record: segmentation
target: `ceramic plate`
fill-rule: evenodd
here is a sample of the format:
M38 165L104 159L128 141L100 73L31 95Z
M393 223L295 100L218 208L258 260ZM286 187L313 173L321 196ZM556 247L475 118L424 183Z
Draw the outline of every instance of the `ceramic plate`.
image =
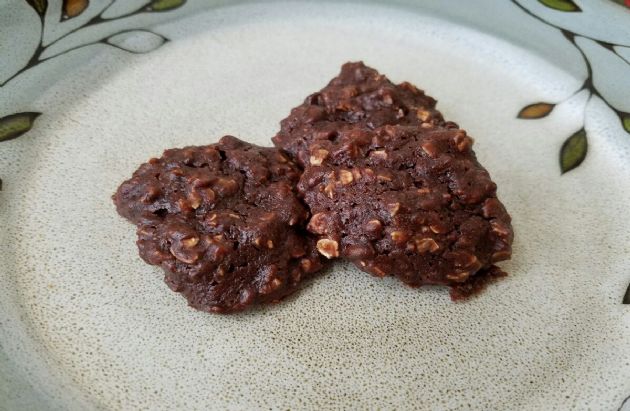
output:
M630 278L630 8L607 0L529 0L457 2L250 2L161 0L89 1L5 0L0 6L0 354L0 409L118 410L227 409L585 409L618 410L630 393L630 306L623 302ZM362 59L396 81L410 80L439 100L438 108L474 136L476 153L499 186L499 195L513 217L516 238L512 260L501 265L510 275L470 301L453 304L444 288L409 289L392 279L379 280L339 262L284 303L227 316L195 312L163 283L161 271L142 262L136 253L134 228L117 215L109 196L140 163L170 147L212 143L226 133L266 146L289 110L336 75L342 62Z

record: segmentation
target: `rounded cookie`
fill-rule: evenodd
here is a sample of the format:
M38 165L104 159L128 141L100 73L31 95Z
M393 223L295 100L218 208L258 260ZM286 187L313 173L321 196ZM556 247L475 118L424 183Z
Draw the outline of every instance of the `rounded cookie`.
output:
M138 244L140 255L146 262L163 267L166 271L165 281L174 290L183 294L194 308L215 312L229 312L243 309L252 304L278 301L298 288L300 282L321 268L321 258L316 252L313 239L306 236L303 228L308 212L296 195L295 186L299 178L299 169L276 148L262 148L226 135L215 145L166 150L160 159L155 158L144 164L120 186L113 198L119 213L138 226Z
M486 280L504 274L492 264L510 258L513 234L509 216L496 195L496 186L485 169L478 163L472 148L472 140L462 129L429 125L421 126L385 126L374 130L354 129L341 132L336 141L322 141L310 144L310 159L298 186L313 214L306 228L319 236L317 247L321 254L329 258L341 256L350 259L361 269L380 277L394 275L409 285L437 284L453 286L452 298L463 297L480 289ZM353 143L350 150L346 143Z
M272 140L276 146L285 150L302 166L307 164L310 143L320 140L335 140L342 131L359 127L371 129L390 124L418 125L423 123L442 124L444 120L435 107L437 101L406 81L396 85L383 75L359 62L343 64L339 75L330 81L328 85L321 90L307 97L303 104L293 109L288 117L281 121L281 129Z

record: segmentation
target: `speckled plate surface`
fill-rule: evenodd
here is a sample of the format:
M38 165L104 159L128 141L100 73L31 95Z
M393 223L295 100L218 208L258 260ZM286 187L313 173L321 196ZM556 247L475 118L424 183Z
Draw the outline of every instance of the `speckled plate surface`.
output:
M630 99L630 9L610 1L562 0L521 1L349 3L239 3L200 1L11 1L0 4L0 228L0 409L118 410L141 409L520 409L621 409L630 392L630 305L622 304L630 278ZM136 253L134 228L117 215L109 197L118 185L142 162L166 148L213 142L226 133L268 146L280 120L309 93L323 87L345 61L360 59L397 81L409 80L440 100L437 108L476 137L475 152L498 184L500 196L513 216L516 235L513 260L501 265L511 275L469 302L453 303L442 288L409 289L392 279L379 280L339 262L285 303L226 317L193 311L163 284L160 270L142 263Z

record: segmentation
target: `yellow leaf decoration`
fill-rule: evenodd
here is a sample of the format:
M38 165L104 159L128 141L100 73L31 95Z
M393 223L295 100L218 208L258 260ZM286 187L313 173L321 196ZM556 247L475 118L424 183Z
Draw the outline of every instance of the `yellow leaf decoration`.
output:
M538 103L532 104L525 107L518 113L518 118L525 119L538 119L547 116L552 111L556 104L552 104L543 102Z
M63 15L62 19L68 19L76 17L83 13L89 5L89 0L63 0Z
M172 10L180 7L187 2L185 0L154 0L146 7L146 11L150 11L159 12Z

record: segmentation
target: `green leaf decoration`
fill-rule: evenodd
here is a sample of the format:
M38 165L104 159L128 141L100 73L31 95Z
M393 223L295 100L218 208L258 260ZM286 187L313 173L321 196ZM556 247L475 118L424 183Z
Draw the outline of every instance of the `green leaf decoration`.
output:
M620 117L622 124L622 125L626 132L630 133L630 113L621 113Z
M26 0L27 4L28 3L42 18L46 12L48 5L48 1L46 0Z
M521 119L537 119L545 117L554 109L555 105L556 104L552 104L543 102L533 104L529 105L520 110L517 117Z
M17 138L31 129L35 120L41 113L33 112L24 112L10 115L0 118L0 142L11 140Z
M562 174L563 174L577 167L582 163L586 156L588 147L586 132L583 127L567 139L563 144L560 151L560 163Z
M186 0L154 0L146 7L146 11L159 12L167 11L175 9L180 7L186 3Z
M629 285L623 298L622 303L625 304L630 304L630 285Z
M542 4L550 8L561 11L568 12L581 12L581 9L571 0L537 0Z

